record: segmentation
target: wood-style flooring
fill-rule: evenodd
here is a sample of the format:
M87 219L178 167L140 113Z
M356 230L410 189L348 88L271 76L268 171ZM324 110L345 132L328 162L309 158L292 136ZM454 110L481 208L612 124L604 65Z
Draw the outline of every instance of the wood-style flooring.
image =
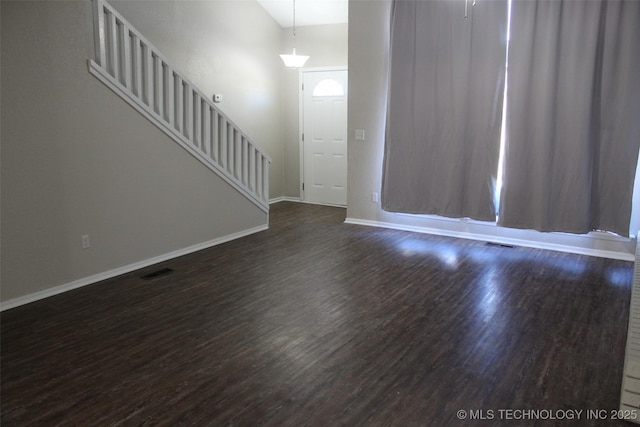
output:
M139 425L290 426L620 425L620 421L586 419L586 410L612 411L618 408L633 268L633 263L523 248L506 248L478 242L344 224L345 209L284 202L272 205L270 230L1 313L1 426L135 426ZM584 411L579 420L506 420L507 410L523 418L521 410ZM140 277L163 268L174 270L145 280ZM464 419L459 419L459 410L467 411Z

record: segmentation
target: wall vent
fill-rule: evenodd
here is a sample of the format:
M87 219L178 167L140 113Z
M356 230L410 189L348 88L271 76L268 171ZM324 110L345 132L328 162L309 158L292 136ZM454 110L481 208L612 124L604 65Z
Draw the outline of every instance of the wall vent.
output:
M173 272L174 272L174 270L170 268L161 268L161 269L153 271L142 276L140 276L141 279L146 280L150 280L163 276L167 275Z
M504 248L508 248L513 249L514 247L513 245L497 243L495 242L486 242L486 245L489 246L500 247Z

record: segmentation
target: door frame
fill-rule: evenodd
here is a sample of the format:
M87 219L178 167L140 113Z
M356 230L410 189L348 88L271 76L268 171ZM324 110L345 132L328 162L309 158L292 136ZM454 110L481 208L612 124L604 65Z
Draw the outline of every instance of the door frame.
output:
M348 75L348 66L328 66L326 67L316 67L300 68L298 76L299 104L298 109L299 115L298 132L299 154L299 182L300 200L307 203L314 203L306 201L305 192L303 188L304 178L304 141L302 140L302 136L304 128L304 94L302 89L304 81L304 73L307 72L343 71L347 71L347 103L348 101L349 88ZM348 166L348 155L347 157L347 168ZM348 134L347 136L347 144L348 142Z

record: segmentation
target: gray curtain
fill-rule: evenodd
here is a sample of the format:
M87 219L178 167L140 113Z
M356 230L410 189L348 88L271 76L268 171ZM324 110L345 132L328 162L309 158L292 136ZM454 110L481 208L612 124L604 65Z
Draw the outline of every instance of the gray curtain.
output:
M390 45L390 70L382 193L382 206L386 211L431 214L495 221L493 193L498 164L506 50L507 0L480 0L472 7L472 1L458 0L396 0L393 5ZM468 18L465 20L465 2L468 8Z
M504 185L502 190L499 225L548 231L584 233L594 230L605 230L628 236L634 176L640 141L640 1L514 0L512 8L512 27L509 54L507 124Z

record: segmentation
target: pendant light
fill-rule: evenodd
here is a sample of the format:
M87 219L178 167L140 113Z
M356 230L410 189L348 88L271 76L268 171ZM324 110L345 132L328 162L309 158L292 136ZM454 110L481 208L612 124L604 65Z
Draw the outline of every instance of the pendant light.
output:
M295 0L293 0L293 52L291 55L283 54L280 55L286 67L294 68L298 68L304 66L305 62L308 60L309 56L297 55L295 45L296 34L295 15Z

